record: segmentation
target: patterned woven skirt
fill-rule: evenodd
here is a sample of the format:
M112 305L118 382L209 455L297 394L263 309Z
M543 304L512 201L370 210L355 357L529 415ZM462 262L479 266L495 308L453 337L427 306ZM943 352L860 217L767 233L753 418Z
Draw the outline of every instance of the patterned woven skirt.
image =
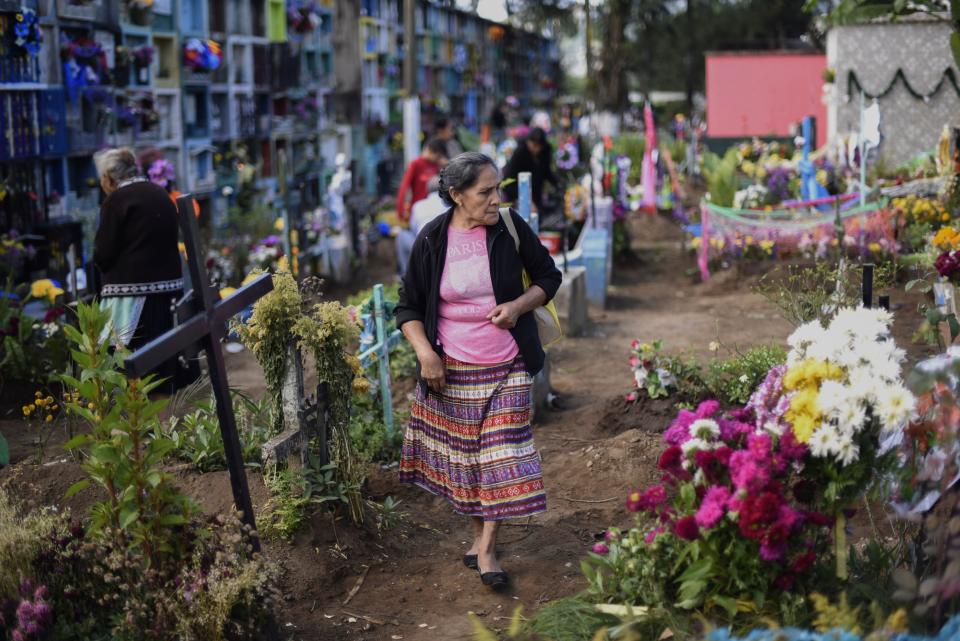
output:
M411 409L411 420L405 435L400 466L400 481L417 485L448 500L456 513L482 518L489 521L528 516L546 510L546 502L539 455L534 445L530 423L531 379L520 356L512 362L495 365L471 365L446 357L446 387L441 394L419 390Z

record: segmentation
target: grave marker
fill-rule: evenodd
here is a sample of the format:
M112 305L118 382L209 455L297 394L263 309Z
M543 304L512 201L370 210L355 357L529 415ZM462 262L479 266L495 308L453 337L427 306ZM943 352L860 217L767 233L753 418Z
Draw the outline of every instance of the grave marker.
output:
M128 377L141 377L168 359L197 344L206 352L210 379L214 396L235 505L242 513L243 521L255 529L255 521L228 384L221 342L227 333L226 325L228 320L273 289L272 276L265 273L221 302L217 301L215 292L210 286L201 249L199 228L193 212L193 198L187 194L177 198L180 225L183 233L192 289L184 298L182 305L189 317L178 326L140 348L126 359L125 366ZM253 539L254 548L259 550L259 539Z

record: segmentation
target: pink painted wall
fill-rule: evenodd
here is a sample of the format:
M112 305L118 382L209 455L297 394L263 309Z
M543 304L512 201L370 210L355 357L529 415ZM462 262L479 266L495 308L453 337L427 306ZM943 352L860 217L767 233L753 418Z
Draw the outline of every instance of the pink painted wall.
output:
M817 148L825 143L827 129L826 108L821 101L823 80L822 74L826 66L826 56L819 54L798 54L778 52L710 53L706 55L706 89L707 135L711 137L789 136L791 124L800 122L806 115L815 115L817 123Z

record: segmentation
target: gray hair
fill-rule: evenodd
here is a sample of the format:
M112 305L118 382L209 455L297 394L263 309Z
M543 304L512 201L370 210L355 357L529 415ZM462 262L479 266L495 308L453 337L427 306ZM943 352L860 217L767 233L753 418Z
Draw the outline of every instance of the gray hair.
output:
M113 181L118 183L128 179L138 177L141 173L135 156L132 150L128 148L118 148L100 151L93 156L98 176L107 176Z
M453 159L440 171L439 194L444 203L449 206L456 206L449 190L454 189L461 192L473 186L477 181L482 170L487 167L492 167L496 172L497 166L493 159L479 152L464 152Z

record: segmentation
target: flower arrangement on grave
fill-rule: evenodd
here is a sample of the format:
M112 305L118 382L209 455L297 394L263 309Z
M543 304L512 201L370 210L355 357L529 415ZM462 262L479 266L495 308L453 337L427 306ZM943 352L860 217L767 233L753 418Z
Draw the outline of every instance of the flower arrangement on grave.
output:
M588 188L579 183L575 183L568 187L564 195L564 212L567 219L577 222L585 221L589 211L590 203L590 194Z
M912 194L898 198L894 198L891 202L891 207L897 217L899 225L904 226L912 224L918 224L928 226L932 230L938 229L943 225L949 224L951 220L951 215L937 198L924 198Z
M176 180L176 169L172 162L164 158L158 158L152 162L147 171L148 178L153 183L165 188L172 182Z
M960 250L950 250L942 253L935 259L934 266L939 276L948 281L955 284L960 284Z
M900 365L905 355L890 338L891 315L883 310L841 309L826 327L814 322L800 326L788 340L791 348L785 365L773 367L744 408L724 412L716 400L703 401L695 410L682 410L664 435L666 447L658 460L664 483L629 493L627 509L640 515L634 529L608 531L605 542L596 544L584 567L593 597L606 602L661 607L665 602L715 618L731 620L744 615L757 616L797 600L821 581L835 559L837 576L846 579L845 511L895 468L895 448L915 410L916 400L900 379Z
M642 343L636 339L631 342L631 356L629 360L633 375L636 388L651 399L655 399L668 396L670 389L676 387L676 379L667 367L665 359L661 356L662 340L657 340L652 343ZM626 401L633 402L639 398L637 393L633 392L627 396Z
M579 154L577 146L574 141L567 141L560 145L556 152L556 164L558 168L564 171L572 171L579 163Z
M36 250L31 246L26 245L19 239L19 235L14 229L9 232L0 236L0 282L6 282L7 278L18 273L25 262L34 256Z
M14 31L14 44L25 51L30 57L36 58L39 54L43 39L38 17L35 11L28 9L23 9L15 14Z
M288 2L287 19L289 29L295 33L304 34L312 32L320 26L322 19L318 10L318 6L315 2L310 1L306 2Z
M53 372L61 372L69 358L65 339L62 331L65 308L57 302L64 291L56 281L44 279L14 287L12 278L8 277L4 291L0 297L0 379L15 379L45 384ZM27 313L27 307L33 302L42 303L43 315L37 318Z
M276 266L277 262L284 256L284 252L282 239L278 236L272 234L257 242L251 250L248 257L250 263L261 269L268 269Z
M63 63L64 82L71 100L75 103L81 92L87 97L87 88L97 87L105 83L109 77L109 68L106 52L100 44L85 36L81 36L71 39L65 31L61 31L61 43L60 52Z
M939 229L932 239L931 244L933 248L940 252L946 252L960 249L960 231L952 226L946 226Z
M184 61L187 67L196 72L210 72L216 70L221 66L223 59L223 53L220 44L213 40L203 40L194 38L187 41L184 47Z
M134 65L138 67L147 67L151 65L154 59L155 51L155 47L148 45L143 45L129 50L129 56Z

